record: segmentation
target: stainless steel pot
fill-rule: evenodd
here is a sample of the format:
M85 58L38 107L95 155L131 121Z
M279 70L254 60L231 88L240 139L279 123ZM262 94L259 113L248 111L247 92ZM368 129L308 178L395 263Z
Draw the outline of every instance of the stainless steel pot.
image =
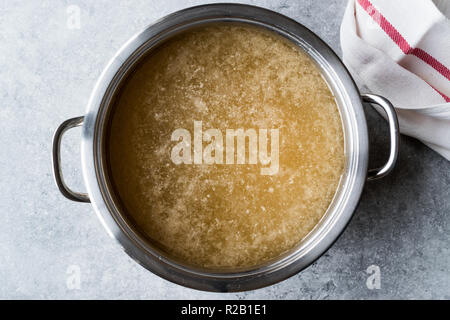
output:
M53 143L53 166L56 183L63 195L71 200L92 203L99 218L108 233L120 243L128 254L147 269L164 278L184 286L207 291L240 291L254 289L276 283L304 269L327 250L342 232L352 216L357 205L366 180L381 178L390 172L395 163L398 150L398 122L392 105L383 97L367 94L361 95L352 78L337 55L315 34L299 23L275 12L253 6L234 4L215 4L194 7L174 13L160 20L128 41L111 60L95 86L89 102L86 115L64 121L55 132ZM161 42L183 31L198 26L218 22L230 22L251 24L277 32L307 52L317 64L335 96L341 116L344 133L346 164L344 173L335 196L323 218L311 233L295 248L283 256L268 263L251 268L222 271L194 268L175 261L141 237L120 211L110 187L105 161L105 133L111 113L111 102L121 83L141 58ZM378 105L385 110L389 124L391 139L389 160L382 168L368 171L368 134L362 101ZM83 174L88 194L73 191L67 187L62 177L60 162L60 143L64 131L82 125L82 160Z

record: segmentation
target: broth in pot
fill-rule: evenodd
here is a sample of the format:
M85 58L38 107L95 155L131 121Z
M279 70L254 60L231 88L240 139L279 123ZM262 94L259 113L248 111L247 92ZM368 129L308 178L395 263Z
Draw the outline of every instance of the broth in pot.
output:
M170 255L187 264L214 269L251 267L278 257L296 246L318 223L326 211L337 189L345 162L342 123L335 99L319 69L305 52L277 34L260 28L236 24L203 26L178 35L160 45L145 58L128 78L116 99L109 133L109 162L112 184L128 217L150 241Z

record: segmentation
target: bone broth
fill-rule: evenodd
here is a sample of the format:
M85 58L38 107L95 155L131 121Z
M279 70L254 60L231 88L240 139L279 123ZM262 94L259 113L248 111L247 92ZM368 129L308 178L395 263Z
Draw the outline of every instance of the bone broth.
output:
M112 183L122 206L130 219L150 241L171 256L185 263L210 268L249 267L272 259L291 249L309 233L324 215L334 195L344 168L344 147L341 120L334 97L314 63L301 49L271 32L243 25L213 25L185 32L162 44L141 62L128 79L116 99L109 133L109 160Z

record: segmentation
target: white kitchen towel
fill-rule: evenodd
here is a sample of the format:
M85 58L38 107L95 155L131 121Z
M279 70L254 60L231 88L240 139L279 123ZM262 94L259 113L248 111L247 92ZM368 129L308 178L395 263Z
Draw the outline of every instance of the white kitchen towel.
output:
M388 98L396 108L402 133L417 138L449 160L450 156L450 22L438 9L431 0L349 0L341 27L341 43L344 62L360 86L366 86L371 92Z

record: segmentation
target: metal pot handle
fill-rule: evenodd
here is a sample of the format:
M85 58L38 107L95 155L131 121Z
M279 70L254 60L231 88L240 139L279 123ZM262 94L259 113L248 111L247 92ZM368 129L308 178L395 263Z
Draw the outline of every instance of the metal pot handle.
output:
M361 94L362 101L367 103L374 104L379 106L385 111L389 125L390 135L390 154L388 159L385 165L379 168L369 170L368 175L368 180L374 180L382 178L391 172L395 165L397 158L398 154L399 140L399 126L397 116L394 108L392 104L385 98L377 95L369 94Z
M54 177L56 184L60 191L67 199L79 202L91 202L87 194L73 191L67 186L63 179L61 167L61 162L60 147L63 134L69 129L83 125L84 120L84 116L83 116L65 120L57 129L54 134L53 139L52 157L53 165L53 169Z

